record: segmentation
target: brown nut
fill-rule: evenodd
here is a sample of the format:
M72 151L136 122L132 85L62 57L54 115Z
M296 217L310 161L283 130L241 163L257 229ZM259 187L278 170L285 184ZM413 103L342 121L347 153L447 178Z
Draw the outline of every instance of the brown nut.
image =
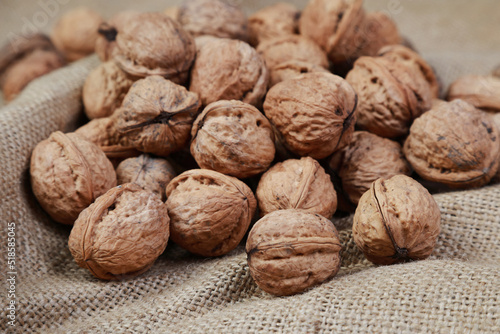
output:
M179 23L162 13L143 13L130 16L121 29L116 30L116 44L112 51L113 58L121 69L132 76L143 77L154 75L159 75L176 83L182 84L186 82L195 57L196 51L193 37L181 27Z
M203 105L207 105L218 100L239 100L256 106L260 105L267 90L269 75L267 68L264 61L254 48L242 41L225 39L218 39L205 44L199 51L191 73L191 79L190 90L199 94Z
M477 187L487 184L498 169L500 161L500 145L499 134L490 117L489 117L466 102L461 100L457 100L447 103L443 102L439 103L432 109L424 114L414 122L410 130L410 134L404 143L404 152L407 159L416 172L424 179L444 184L456 188L464 188Z
M250 188L240 180L214 171L203 169L194 169L185 172L173 179L166 188L167 199L166 203L171 222L171 239L181 247L195 254L203 256L217 256L225 254L232 250L240 243L248 228L256 207L256 200Z
M144 189L160 195L163 201L166 199L165 188L176 175L176 174L173 168L167 160L160 158L156 158L146 154L143 154L138 157L129 158L121 162L116 169L117 183L119 184L132 183L139 185Z
M81 213L72 229L68 243L72 255L79 266L88 270L98 278L108 280L118 280L138 275L149 269L161 253L165 250L169 236L169 219L166 207L157 194L144 190L136 184L124 184L109 190Z
M275 211L260 219L251 229L246 244L247 260L250 273L257 285L263 290L274 295L282 296L300 293L313 286L319 284L336 275L341 265L341 245L337 231L332 222L322 216L299 210L290 209Z
M248 18L249 42L251 45L256 46L264 40L289 35L298 33L298 20L300 16L300 12L295 5L287 3L281 2L276 4L268 6L256 12Z
M404 156L401 145L394 141L380 137L365 131L355 131L351 141L348 146L334 153L329 162L330 167L336 172L341 181L343 193L351 203L357 205L361 196L368 190L373 182L380 178L386 179L399 174L411 175L411 168Z
M450 85L447 99L450 101L457 99L463 100L482 110L496 112L500 112L500 78L492 76L468 75L460 78Z
M194 37L202 35L210 35L222 38L239 39L244 41L248 40L248 24L246 16L237 6L218 0L186 0L180 7L178 15L178 20L186 31L190 33Z
M196 93L190 92L185 88L174 83L160 76L150 76L134 83L125 97L121 108L115 111L113 117L116 121L114 126L119 136L119 145L125 147L132 147L140 151L166 157L171 153L180 149L188 143L192 124L198 113L200 102Z
M295 159L291 159L276 164L263 174L257 187L256 196L258 201L261 217L266 215L274 211L286 209L300 209L312 213L321 215L329 219L335 213L337 206L337 198L335 190L329 176L320 165L317 161L309 157L304 157L299 160Z
M379 179L373 183L368 191L364 193L360 200L353 219L353 238L357 246L365 255L367 259L376 264L390 264L412 260L419 260L427 258L432 252L436 243L440 230L440 210L434 199L426 189L416 181L406 175L398 175L388 179Z
M127 11L119 12L106 22L101 23L98 29L99 36L96 41L95 50L96 53L99 57L102 62L106 62L112 59L113 55L113 51L116 46L116 37L119 31L123 31L124 26L126 25L129 20L135 18L133 17L141 12L134 11L131 10Z
M221 173L241 178L249 177L261 173L268 169L275 156L274 135L271 124L263 114L255 107L246 103L234 100L230 101L222 100L208 105L195 121L191 131L192 138L191 145L191 153L200 167L217 171Z
M98 29L103 20L99 13L85 7L80 7L64 14L56 24L52 31L51 38L54 44L65 56L68 61L74 61L94 53L96 41L98 37Z
M40 142L34 149L31 156L30 171L32 189L41 206L56 222L72 225L81 211L87 207L98 197L116 185L116 175L111 163L98 147L80 135L73 133L64 134L57 130L47 139Z
M284 62L274 67L270 71L270 76L269 87L273 86L280 82L291 79L297 77L302 74L308 73L319 72L330 73L328 70L321 66L302 61L292 60L290 61Z
M87 77L83 88L82 97L85 108L85 113L89 119L105 117L111 116L114 111L120 107L124 98L134 81L113 62L109 61L101 64L90 73Z
M348 144L354 131L355 113L357 102L356 94L350 85L342 78L329 73L314 72L301 75L293 79L279 83L269 90L264 105L265 114L278 130L287 148L294 153L303 156L307 155L317 159L322 159Z
M360 129L365 130L386 138L395 138L406 135L413 120L430 108L432 99L430 87L417 66L411 67L397 63L385 58L361 57L354 63L354 67L348 74L346 79L352 86L358 95L359 101L357 116L357 125Z

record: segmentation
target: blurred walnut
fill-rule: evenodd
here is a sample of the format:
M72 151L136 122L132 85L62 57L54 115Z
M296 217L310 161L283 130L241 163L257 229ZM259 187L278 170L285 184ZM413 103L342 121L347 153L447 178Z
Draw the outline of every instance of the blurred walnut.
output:
M468 103L461 100L456 100L452 102L436 104L434 108L424 114L414 122L404 146L404 153L414 170L424 179L444 184L456 188L464 188L477 187L487 184L498 169L500 161L500 145L499 134L490 117L478 110Z
M80 212L91 204L94 200L116 184L116 174L110 162L98 147L80 135L74 133L64 134L59 131L51 133L49 138L44 140L37 144L32 153L30 166L31 184L33 192L42 207L55 221L65 224L73 224Z
M163 13L169 17L175 20L177 20L179 19L180 7L178 6L173 6L175 7L170 7L164 10Z
M116 46L116 37L119 31L123 31L124 26L127 25L128 21L134 18L134 16L141 13L134 11L130 10L117 13L110 19L106 22L101 23L98 29L99 34L97 40L96 39L95 51L101 60L101 61L105 62L111 60L113 56L113 51Z
M180 7L178 15L178 20L186 31L195 37L202 35L210 35L222 38L240 39L244 41L248 40L248 22L244 13L237 6L218 0L187 0Z
M330 73L328 70L321 66L302 61L293 60L285 62L273 67L270 71L270 78L269 87L273 86L280 82L294 78L302 74L306 73L321 72Z
M72 229L68 242L69 248L77 264L81 267L87 269L98 278L108 280L117 280L138 275L149 269L161 253L165 250L169 236L169 219L166 207L157 194L144 190L136 184L124 184L109 190L81 213Z
M358 247L370 261L376 264L390 264L412 260L419 260L427 258L432 252L436 243L440 230L440 210L434 199L426 189L416 181L406 175L398 175L388 179L379 179L371 185L369 191L365 192L359 202L353 221L353 239Z
M452 100L459 99L466 101L476 107L487 111L500 112L500 78L492 76L467 75L460 78L450 85L447 99L450 101Z
M134 81L113 62L109 61L101 64L96 68L87 76L83 89L82 95L86 116L91 119L110 116L121 104L124 98Z
M309 157L304 157L299 160L292 159L276 164L263 174L259 183L256 194L259 206L261 216L264 216L273 211L287 209L300 209L312 213L321 215L329 219L335 213L337 206L337 196L330 178L317 161Z
M356 94L350 85L342 78L329 73L316 72L304 74L292 79L279 83L271 88L268 93L264 105L264 110L266 115L280 133L286 147L292 152L302 156L308 155L316 159L322 159L348 144L351 139L354 128L357 99Z
M192 124L198 113L200 102L196 93L190 92L185 88L159 76L149 76L134 83L125 97L121 108L114 112L113 118L117 121L114 125L119 139L119 145L125 147L132 147L142 152L155 154L161 156L167 156L171 153L180 149L188 143Z
M208 105L195 121L191 131L192 138L191 145L191 153L201 168L209 169L240 178L246 178L260 173L268 169L275 156L274 137L271 125L265 116L253 106L243 102L234 100L230 101L222 100Z
M300 12L297 7L291 4L281 2L273 5L268 6L256 12L248 18L249 41L251 45L256 46L264 40L298 33L298 20L300 16Z
M261 289L271 294L280 296L297 294L336 275L341 265L341 243L335 227L331 221L319 215L306 212L302 210L290 209L275 211L262 218L254 225L249 234L246 245L247 258L250 274Z
M260 105L266 92L269 76L267 68L264 61L259 55L254 48L242 41L225 39L218 39L205 44L198 52L197 57L192 70L191 77L190 91L199 93L203 106L221 100L239 100L256 106Z
M98 37L98 29L103 20L99 13L85 7L79 7L79 8L66 12L58 21L52 31L51 39L55 45L65 56L68 61L74 61L94 53L96 41Z
M431 107L432 96L430 87L417 65L400 64L385 58L361 57L354 63L354 67L348 74L346 79L352 86L358 95L359 99L357 125L360 129L369 131L382 137L395 138L406 135L413 120Z
M352 140L348 146L336 152L332 157L329 162L330 167L334 170L341 179L343 193L352 204L357 205L360 198L370 187L373 182L380 178L389 178L397 174L411 175L411 169L403 154L402 148L400 144L391 140L383 138L365 131L355 131Z
M181 247L195 254L203 256L217 256L225 254L232 250L240 243L248 228L256 207L256 200L249 187L236 178L213 171L204 169L194 169L183 173L172 180L167 187L166 191L167 199L166 203L171 221L171 239Z

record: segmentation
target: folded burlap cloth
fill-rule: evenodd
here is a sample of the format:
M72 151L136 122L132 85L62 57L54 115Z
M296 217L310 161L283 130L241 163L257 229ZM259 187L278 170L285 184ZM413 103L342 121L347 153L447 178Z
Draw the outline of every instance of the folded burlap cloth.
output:
M44 213L31 192L28 171L31 152L35 145L55 130L70 131L82 120L81 103L81 89L87 73L99 63L94 55L35 81L15 101L0 110L0 157L1 165L0 188L2 257L0 266L2 289L0 293L2 312L0 332L87 333L132 333L155 332L189 333L289 332L294 333L335 332L458 333L467 332L500 333L500 185L474 190L434 195L442 211L442 230L435 250L428 260L389 266L374 266L357 250L351 236L350 218L336 221L344 245L342 267L336 277L302 294L284 298L273 297L259 289L250 277L243 245L226 256L208 259L192 256L171 243L149 271L134 279L115 282L100 281L76 265L67 246L70 227L55 223ZM8 297L7 237L9 224L15 222L15 277L15 298ZM469 70L444 59L435 66L447 77L455 68L461 68L465 73ZM9 326L6 307L13 298L16 302L15 327Z

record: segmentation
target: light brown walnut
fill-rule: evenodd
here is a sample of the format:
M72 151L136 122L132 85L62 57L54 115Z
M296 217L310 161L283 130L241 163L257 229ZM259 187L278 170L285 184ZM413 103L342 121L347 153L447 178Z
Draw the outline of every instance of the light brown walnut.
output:
M250 273L256 284L263 290L273 295L282 296L297 294L302 292L335 276L341 267L341 251L342 247L335 227L332 222L322 216L301 210L289 209L275 211L261 218L251 229L246 244L247 260Z
M500 78L493 76L467 75L458 79L450 85L447 98L450 101L457 99L463 100L482 110L494 112L500 112Z
M140 12L129 10L120 12L111 17L108 21L104 22L99 25L98 30L99 35L96 41L95 50L96 53L99 57L102 62L106 62L112 60L114 47L116 49L116 37L119 31L123 31L124 26L126 26L128 21L132 19L133 20L134 16L140 14Z

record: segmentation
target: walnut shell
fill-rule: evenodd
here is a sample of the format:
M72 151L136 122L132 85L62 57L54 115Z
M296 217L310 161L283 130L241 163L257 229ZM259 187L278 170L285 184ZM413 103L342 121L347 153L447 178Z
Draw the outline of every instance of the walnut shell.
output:
M357 97L351 86L342 78L329 73L314 72L301 75L293 79L279 83L269 90L264 105L265 114L281 135L286 147L292 152L302 156L308 155L316 159L323 159L335 151L345 146L350 141L354 128Z
M102 62L106 62L112 60L114 48L116 48L116 37L119 31L123 31L124 26L126 26L128 21L135 18L133 16L140 14L140 12L129 10L127 11L119 12L112 17L106 22L101 23L98 29L99 36L96 41L95 50L96 53L99 57Z
M397 63L385 58L361 57L354 63L354 67L348 74L346 79L352 86L358 95L359 99L357 125L360 129L365 130L386 138L395 138L406 135L413 120L430 108L432 99L430 87L420 71L416 66L411 67Z
M251 229L246 244L247 260L250 273L257 285L263 290L274 295L282 296L295 294L299 293L336 275L341 265L341 245L337 231L332 222L322 216L295 209L275 211L260 219Z
M196 51L193 37L181 27L179 23L162 13L141 13L128 18L122 28L116 33L116 44L112 51L113 58L121 69L132 76L143 77L154 75L159 75L176 83L182 84L186 82L195 57Z
M342 190L344 194L351 203L357 205L361 196L368 190L373 182L380 178L386 179L399 174L410 175L412 171L410 166L404 156L401 145L394 141L363 131L355 131L352 139L348 146L334 153L329 162L330 167L337 173L341 180Z
M79 7L79 8L66 12L58 21L52 31L51 38L54 44L65 56L68 61L74 61L94 53L96 41L98 37L98 29L103 20L100 14L86 7Z
M248 228L257 205L255 198L249 187L238 179L214 171L203 169L194 169L185 172L173 179L166 188L167 199L166 203L171 221L171 239L181 247L195 254L203 256L217 256L225 254L232 250L240 243Z
M72 229L68 242L69 248L77 264L81 267L87 269L98 278L108 280L114 280L126 278L138 275L149 269L161 253L165 250L169 236L169 219L166 207L157 194L144 190L136 184L123 184L108 191L81 213Z
M204 106L219 100L239 100L256 106L260 105L267 90L269 75L267 68L264 61L254 48L242 41L225 39L221 39L205 44L199 51L191 73L191 78L190 91L198 93Z
M257 52L264 58L267 67L271 70L276 66L284 62L292 60L302 61L328 68L329 64L325 53L317 44L308 38L300 35L287 35L285 36L269 39L261 43L257 48Z
M124 98L134 81L124 72L117 66L115 62L110 61L101 64L96 68L87 76L83 89L82 96L85 109L85 113L89 119L105 117L111 116L114 111L120 107Z
M116 185L116 175L111 163L98 147L80 135L75 133L62 134L59 130L51 134L49 138L38 143L31 154L30 172L32 189L41 206L56 222L72 225L81 211L87 207L98 197Z
M261 173L268 169L275 156L274 135L271 124L263 114L256 108L246 103L234 100L230 101L221 100L208 105L195 121L191 131L192 138L191 145L191 153L200 167L213 170L240 178L246 178Z
M388 179L379 179L371 185L369 191L365 192L360 200L353 219L353 238L357 246L365 255L367 259L376 264L390 264L412 260L419 260L427 258L432 252L440 232L440 210L435 200L425 188L416 181L406 175L398 175Z
M468 75L458 79L450 85L447 98L450 101L457 99L463 100L471 104L477 108L487 111L500 112L500 78L492 76Z
M328 70L321 66L302 61L293 60L284 62L270 69L270 76L269 87L273 86L280 82L294 78L302 74L309 73L317 72L321 72L330 73Z
M119 184L132 183L139 185L144 189L160 195L163 201L166 199L165 188L176 175L176 174L173 168L167 160L160 158L156 158L146 154L143 154L138 157L129 158L121 162L116 169L117 183Z
M424 179L445 184L451 187L458 188L478 187L487 184L498 169L500 161L500 143L499 134L490 117L481 112L465 101L456 100L448 103L439 103L432 109L425 113L413 123L409 135L404 144L404 152L407 159L416 172Z
M150 76L134 83L125 97L121 108L115 111L113 117L116 121L115 127L118 131L120 147L132 147L140 151L166 157L171 153L180 149L188 143L192 124L198 113L200 102L196 93L190 92L185 88L174 83L160 76Z
M249 41L251 45L256 46L264 40L298 33L298 20L300 16L300 12L295 5L287 3L281 2L266 7L256 12L248 18Z
M300 209L312 213L321 215L329 219L335 213L337 206L337 195L329 176L320 165L317 161L309 157L304 157L300 159L291 159L276 164L263 174L257 187L256 196L258 201L261 217L277 210L292 209Z
M246 16L237 6L218 0L186 0L180 7L178 15L178 20L186 31L195 37L202 35L210 35L222 38L239 39L244 41L248 40L248 24Z

